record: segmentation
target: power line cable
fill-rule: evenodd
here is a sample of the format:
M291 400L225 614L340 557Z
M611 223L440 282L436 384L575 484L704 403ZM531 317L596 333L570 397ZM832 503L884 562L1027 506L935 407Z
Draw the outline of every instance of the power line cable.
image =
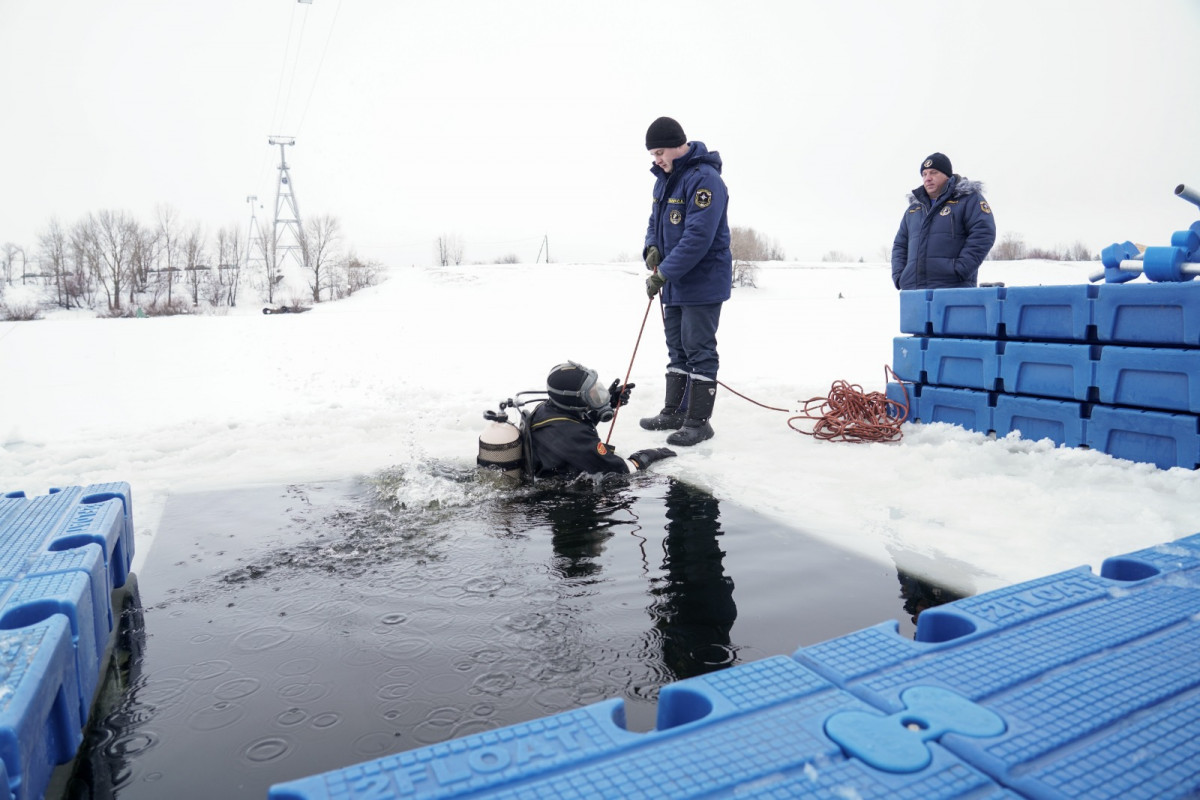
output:
M296 48L296 54L293 60L292 73L289 82L284 105L284 108L279 121L281 125L285 121L293 93L294 84L300 61L300 53L302 49L304 36L307 24L308 12L306 11L303 16L299 37Z
M291 46L291 35L294 28L295 3L292 8L292 12L289 18L288 31L283 56L283 61L280 68L279 81L277 88L277 92L270 121L272 131L278 127L275 123L278 119L279 105L282 94L284 79L287 72L288 56Z
M340 12L341 4L340 0L335 10L325 42L320 56L315 74L296 129L296 135L299 136L300 130L303 126L314 93L317 86L330 41Z

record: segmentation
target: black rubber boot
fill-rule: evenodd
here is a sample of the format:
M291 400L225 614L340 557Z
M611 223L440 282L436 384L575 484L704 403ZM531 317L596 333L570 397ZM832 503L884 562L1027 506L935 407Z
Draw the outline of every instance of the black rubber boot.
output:
M687 415L682 427L667 438L667 444L677 446L691 446L710 439L714 436L714 431L709 422L715 401L716 381L694 380L692 382Z
M688 381L688 377L685 373L675 372L667 372L664 408L655 416L641 419L639 424L645 430L678 430L684 424L686 416L684 408Z

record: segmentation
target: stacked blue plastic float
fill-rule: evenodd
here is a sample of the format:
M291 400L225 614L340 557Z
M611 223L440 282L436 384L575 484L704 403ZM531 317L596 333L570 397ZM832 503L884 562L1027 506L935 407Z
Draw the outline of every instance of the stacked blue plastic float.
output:
M1197 220L1189 229L1175 233L1169 246L1140 249L1129 242L1111 245L1103 251L1103 285L989 287L900 292L901 331L909 335L894 339L893 371L912 385L889 384L888 397L903 403L907 389L910 420L953 423L971 430L1002 436L1014 431L1029 439L1049 439L1062 446L1085 446L1128 460L1192 469L1200 465L1200 283L1192 280L1200 271L1200 224ZM1175 192L1200 206L1200 196L1181 185ZM1142 273L1150 282L1127 283Z
M24 800L42 798L57 764L69 763L75 756L94 701L114 625L112 592L128 580L133 547L130 487L127 483L113 483L69 488L30 498L18 491L0 497L0 797Z
M926 610L919 617L915 641L901 637L893 621L799 650L668 685L660 691L656 730L642 734L624 730L622 701L609 700L553 716L406 752L271 787L271 800L450 798L887 798L996 800L1002 798L1161 800L1196 796L1200 785L1200 533L1187 538L1104 561L1099 576L1082 567Z

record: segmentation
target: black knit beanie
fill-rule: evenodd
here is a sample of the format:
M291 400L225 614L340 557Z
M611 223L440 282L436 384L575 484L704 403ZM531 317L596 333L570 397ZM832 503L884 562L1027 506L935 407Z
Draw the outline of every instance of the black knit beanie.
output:
M651 123L646 133L646 150L677 147L685 144L687 140L681 125L671 117L659 117Z
M939 152L935 152L921 163L920 173L929 168L935 169L948 176L952 176L953 172L951 162L948 157Z

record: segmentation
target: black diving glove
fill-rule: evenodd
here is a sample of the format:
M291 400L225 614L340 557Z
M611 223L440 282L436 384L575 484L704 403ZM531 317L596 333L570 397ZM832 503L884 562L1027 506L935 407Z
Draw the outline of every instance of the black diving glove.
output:
M627 404L630 398L630 392L637 384L629 383L621 386L618 379L614 379L609 388L610 405L614 409Z
M645 470L652 464L658 461L677 455L675 451L664 447L637 451L629 456L629 460L635 463L639 470Z

